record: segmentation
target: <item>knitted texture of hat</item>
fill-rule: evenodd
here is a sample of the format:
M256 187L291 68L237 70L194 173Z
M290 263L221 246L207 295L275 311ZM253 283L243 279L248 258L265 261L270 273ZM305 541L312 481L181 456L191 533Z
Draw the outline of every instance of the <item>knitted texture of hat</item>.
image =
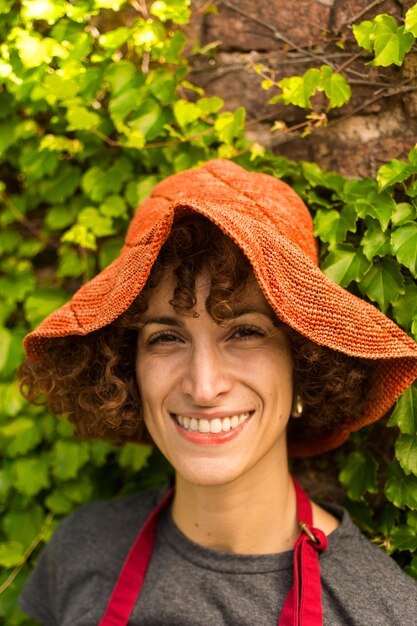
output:
M189 212L198 212L213 222L240 247L250 261L256 278L270 306L284 322L316 343L349 355L373 360L378 371L377 391L360 420L350 425L339 423L337 430L314 439L290 441L290 453L297 456L312 455L336 447L345 441L350 432L383 416L404 389L417 377L417 345L401 329L373 306L346 291L326 277L318 267L317 245L313 233L313 224L309 211L300 198L287 184L269 175L247 171L230 161L213 159L200 167L173 175L158 184L149 198L140 206L131 222L122 251L114 262L79 290L69 302L46 318L36 329L25 338L24 345L28 359L41 359L47 345L55 337L86 334L108 325L128 308L144 287L155 259L169 234L174 220Z

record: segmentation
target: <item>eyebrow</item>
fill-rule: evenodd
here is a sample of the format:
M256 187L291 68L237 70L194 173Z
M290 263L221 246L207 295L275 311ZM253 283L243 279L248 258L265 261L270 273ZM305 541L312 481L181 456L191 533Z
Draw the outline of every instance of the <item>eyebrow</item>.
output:
M140 327L143 327L152 324L156 324L177 327L183 327L184 325L180 318L169 316L154 316L143 320ZM275 322L276 321L276 317L272 311L266 311L257 307L243 306L232 310L234 319L253 313L261 314Z
M180 327L184 325L181 320L175 317L167 316L159 316L157 317L151 317L146 319L141 322L141 327L151 324L168 325L166 326Z

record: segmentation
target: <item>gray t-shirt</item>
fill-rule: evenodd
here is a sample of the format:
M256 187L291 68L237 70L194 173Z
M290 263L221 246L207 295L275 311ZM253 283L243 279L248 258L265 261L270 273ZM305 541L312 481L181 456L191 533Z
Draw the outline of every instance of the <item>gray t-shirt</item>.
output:
M286 596L293 582L292 552L263 555L237 555L205 548L188 540L174 524L169 511L165 509L160 518L154 551L141 593L129 621L129 626L276 626ZM126 556L140 528L160 497L157 492L139 494L118 500L85 505L61 524L41 556L20 599L20 608L44 626L98 626ZM417 583L400 569L393 560L362 536L345 511L337 510L342 523L329 537L329 548L320 558L325 626L417 626Z

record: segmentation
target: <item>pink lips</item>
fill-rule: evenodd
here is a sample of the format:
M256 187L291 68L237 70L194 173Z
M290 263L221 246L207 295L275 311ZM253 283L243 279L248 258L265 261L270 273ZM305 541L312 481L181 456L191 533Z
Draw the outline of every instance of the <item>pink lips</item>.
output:
M228 432L212 433L204 433L185 431L174 418L173 421L180 435L186 440L196 444L209 446L213 445L217 445L231 441L237 436L251 419L252 415L250 415L244 422Z

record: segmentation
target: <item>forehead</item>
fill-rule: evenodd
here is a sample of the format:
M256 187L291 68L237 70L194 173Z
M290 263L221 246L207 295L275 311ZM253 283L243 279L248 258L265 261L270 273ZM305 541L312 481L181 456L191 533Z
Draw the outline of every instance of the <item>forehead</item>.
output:
M240 290L238 295L225 296L225 300L233 312L235 309L240 311L244 309L252 310L258 310L272 316L275 316L255 278L252 273L247 280L242 290ZM173 298L175 289L178 287L178 281L172 269L166 269L162 275L156 287L150 291L148 302L148 312L157 310L168 309L172 311L174 308L171 302ZM211 276L204 270L196 276L193 292L190 285L185 288L195 294L196 302L195 310L206 308L206 303L211 291L213 280Z

